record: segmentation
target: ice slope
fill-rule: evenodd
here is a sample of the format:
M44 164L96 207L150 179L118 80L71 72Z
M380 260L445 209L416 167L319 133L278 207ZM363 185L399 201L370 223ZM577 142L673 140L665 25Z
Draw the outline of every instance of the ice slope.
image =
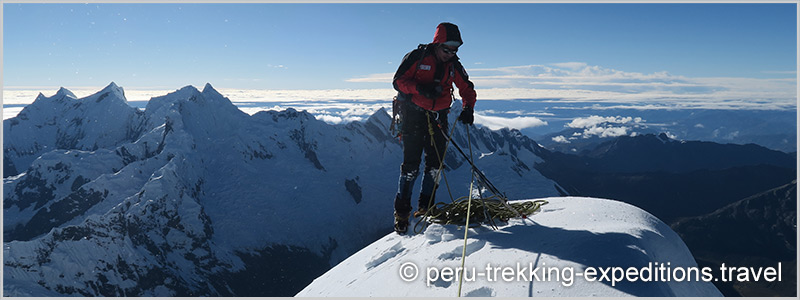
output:
M640 270L651 265L656 273L659 264L668 264L674 275L683 276L681 272L697 265L684 243L667 225L643 210L618 201L589 198L564 197L545 199L550 202L543 206L542 211L526 220L514 219L495 231L485 226L470 230L466 245L465 280L462 286L462 296L524 297L649 296L723 296L711 282L700 280L656 280L653 274L648 281L643 270L641 280L612 282L613 275L603 279L601 268L617 267L624 268L634 267ZM421 234L405 236L389 234L348 258L315 280L297 295L301 297L403 297L408 296L449 297L458 296L458 277L453 273L446 273L445 268L455 270L460 267L462 250L464 249L463 230L455 225L431 225ZM596 277L582 277L577 274L586 272L590 266L598 270Z

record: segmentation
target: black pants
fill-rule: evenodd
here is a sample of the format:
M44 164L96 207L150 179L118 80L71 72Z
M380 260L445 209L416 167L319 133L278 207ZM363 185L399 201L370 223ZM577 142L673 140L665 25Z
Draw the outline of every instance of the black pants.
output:
M438 187L439 166L446 149L446 139L443 133L448 128L447 116L448 110L436 112L426 111L408 102L403 109L402 136L403 152L404 158L401 167L401 173L398 184L398 190L394 203L395 213L401 216L408 216L411 211L411 195L414 184L419 174L419 168L424 151L425 166L418 204L420 208L427 209ZM429 121L433 131L432 139L429 128Z

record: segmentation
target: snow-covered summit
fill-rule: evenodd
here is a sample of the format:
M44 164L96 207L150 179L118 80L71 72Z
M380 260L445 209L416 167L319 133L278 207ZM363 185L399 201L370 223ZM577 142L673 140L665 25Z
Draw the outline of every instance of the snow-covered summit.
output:
M123 88L119 86L116 83L112 82L101 90L93 95L88 96L87 98L92 99L94 96L98 97L98 102L100 97L108 97L102 95L113 95L114 97L110 99L117 99L125 101L127 104L127 100L125 96Z
M4 153L4 176L10 176L23 172L39 155L55 149L95 150L114 146L120 143L132 141L142 132L142 112L138 109L130 106L125 98L123 89L112 82L98 93L82 98L76 98L72 92L62 87L55 95L48 97L40 94L33 103L27 106L15 117L3 121Z
M683 271L699 269L689 250L675 232L657 218L642 210L622 202L590 198L563 197L545 199L550 202L542 207L542 211L526 220L516 219L494 231L487 227L470 229L466 247L466 257L462 296L529 297L646 296L723 296L708 279L687 276ZM420 234L407 236L389 234L361 250L315 280L297 295L304 297L402 297L406 296L453 297L458 295L458 277L454 271L460 268L465 233L458 226L433 224ZM628 268L636 268L637 275L621 279L629 273ZM663 275L667 273L673 276L668 279Z
M56 93L54 96L54 98L59 98L68 97L73 99L77 99L77 96L74 95L74 93L67 89L63 87L61 87Z

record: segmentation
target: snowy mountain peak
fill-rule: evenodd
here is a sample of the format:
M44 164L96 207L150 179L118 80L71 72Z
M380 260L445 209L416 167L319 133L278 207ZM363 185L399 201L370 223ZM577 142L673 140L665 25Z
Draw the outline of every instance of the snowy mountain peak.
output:
M60 101L68 98L73 99L73 100L78 98L69 90L63 87L62 87L52 96L48 97L44 95L44 94L40 92L35 99L34 102L39 101Z
M277 122L282 119L289 120L299 120L303 121L307 120L316 119L312 114L305 110L299 111L293 108L288 108L284 111L274 112L272 115L273 120Z
M111 89L117 89L121 90L121 86L120 88L116 83L112 81L102 90Z
M41 92L37 95L37 96L34 101L35 102L45 99L49 98L47 97Z
M391 121L391 116L390 114L385 108L381 107L367 119L367 123L382 124L389 124Z
M63 87L61 87L57 92L54 97L60 98L64 97L68 97L73 99L77 99L77 97L69 90Z
M125 97L123 89L113 82L112 81L111 83L94 95L101 95L100 97L104 97L102 95L112 95L115 97L113 98L122 99L126 104L127 102L126 97ZM93 96L90 96L86 98L89 98Z
M34 102L23 109L16 117L4 120L4 164L5 176L15 175L25 171L33 161L43 154L54 149L67 149L93 151L102 148L115 146L121 142L133 141L141 132L141 111L128 105L121 87L112 82L102 90L92 95L78 99L72 92L65 88L60 88L54 96L47 97L40 93Z
M152 114L164 107L168 107L173 104L177 102L195 97L199 95L200 93L194 86L188 85L162 96L154 97L147 103L145 111L148 114Z
M221 105L232 107L234 107L231 101L220 93L209 84L207 82L202 91L198 90L195 86L189 85L183 87L175 91L163 96L153 98L148 104L147 109L150 109L152 103L158 106L162 106L164 102L171 103L181 102L185 101L210 104Z
M224 96L215 89L214 89L210 83L206 83L202 91L202 94L212 96L216 98L224 98Z

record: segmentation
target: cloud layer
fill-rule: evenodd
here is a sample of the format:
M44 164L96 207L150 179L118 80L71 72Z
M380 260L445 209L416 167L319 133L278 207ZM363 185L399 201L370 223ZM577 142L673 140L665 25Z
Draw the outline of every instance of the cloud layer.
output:
M535 117L522 117L506 118L502 117L481 115L476 113L475 116L475 123L488 127L490 129L495 130L504 128L521 129L546 125L548 124L547 122Z
M553 101L581 101L619 104L618 108L661 109L686 108L691 109L710 108L733 109L795 109L797 100L796 73L791 71L779 73L796 78L765 79L761 78L741 78L735 77L695 78L672 75L665 71L647 74L635 72L629 72L591 65L581 62L567 62L545 65L528 65L491 68L469 68L470 78L479 89L479 99L549 99ZM392 73L382 73L353 78L347 81L356 82L380 82L390 84Z
M496 100L529 99L551 104L551 109L589 109L593 110L622 109L737 109L760 110L797 110L797 89L796 78L770 79L721 77L717 78L691 78L672 75L666 72L644 73L628 72L577 62L566 62L546 65L529 65L494 68L469 68L470 77L476 85L479 101ZM217 89L245 112L252 114L262 110L282 110L290 107L300 110L306 110L328 123L340 123L363 120L380 108L390 110L392 97L397 93L391 88L392 73L380 73L349 79L350 82L378 82L387 84L385 89L273 90ZM478 105L476 112L476 123L495 129L505 127L519 129L549 125L540 118L547 112L524 112L512 107L500 111L482 110ZM573 128L584 128L583 136L614 136L634 133L630 130L644 121L634 118L611 117L615 120L595 116L574 120L570 123ZM3 93L3 119L13 117L41 91L47 95L49 91L26 89L22 90L6 89ZM142 108L151 97L167 94L173 90L146 90L126 89L125 93L131 105ZM80 98L97 92L100 88L70 89ZM570 138L565 137L558 142L568 142ZM58 89L50 90L51 95Z

